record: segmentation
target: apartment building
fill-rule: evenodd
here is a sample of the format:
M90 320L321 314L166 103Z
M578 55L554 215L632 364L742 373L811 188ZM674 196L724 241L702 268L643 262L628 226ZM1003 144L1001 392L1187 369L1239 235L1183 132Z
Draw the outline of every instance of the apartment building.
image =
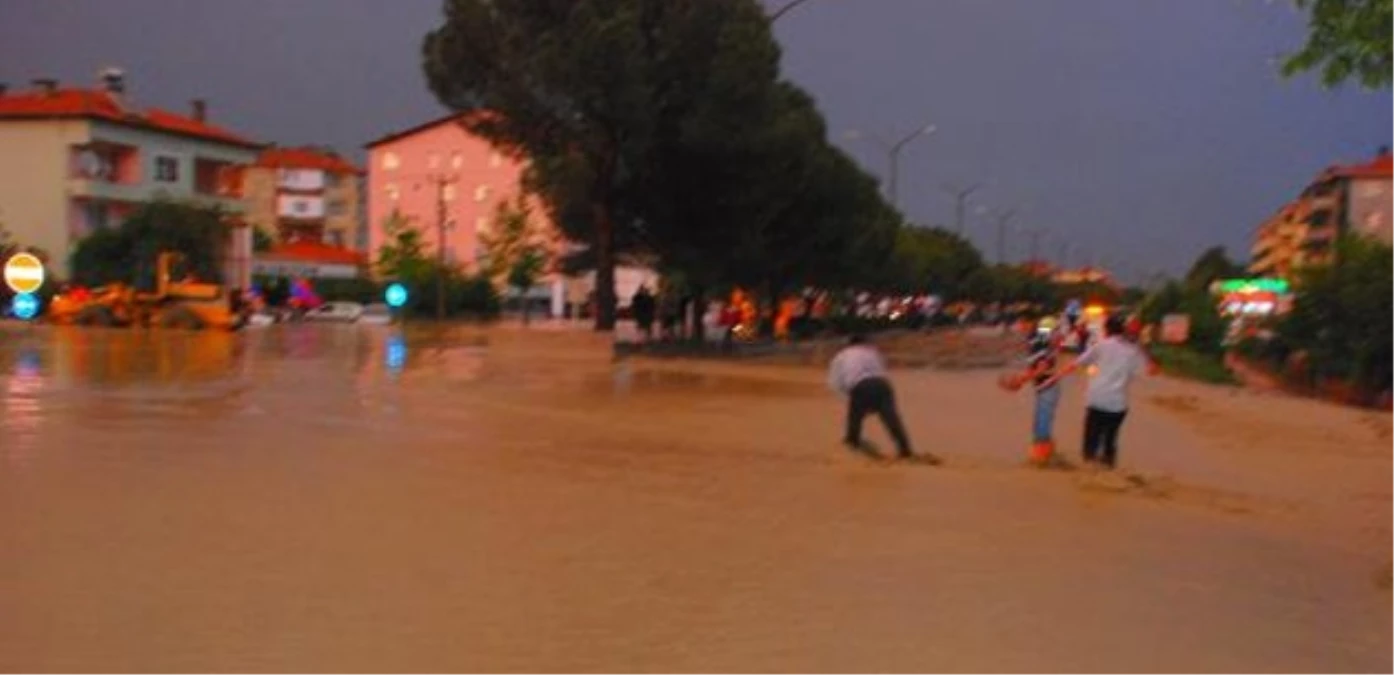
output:
M18 242L47 251L56 274L69 276L68 259L75 243L95 230L116 226L139 205L159 198L221 206L237 225L243 210L243 172L256 158L261 146L247 138L212 123L206 101L194 99L185 113L137 106L128 92L125 73L114 68L101 72L100 83L92 87L65 87L55 80L41 77L22 90L0 84L0 220ZM233 227L225 273L229 284L245 285L250 279L252 236L246 227Z
M317 242L336 248L352 248L357 234L360 204L358 178L363 172L360 168L328 149L308 147L271 147L263 151L245 172L244 187L247 221L278 244L302 241Z
M1388 148L1381 148L1370 161L1329 167L1315 177L1293 202L1286 205L1256 229L1251 250L1252 260L1249 270L1254 275L1288 278L1302 266L1330 264L1336 239L1345 233L1369 237L1389 244L1394 238L1391 226L1394 222L1391 184L1394 168Z

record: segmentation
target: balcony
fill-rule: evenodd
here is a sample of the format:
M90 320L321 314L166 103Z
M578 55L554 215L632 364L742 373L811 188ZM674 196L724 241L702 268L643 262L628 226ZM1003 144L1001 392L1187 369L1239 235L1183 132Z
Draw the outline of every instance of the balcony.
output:
M243 194L244 166L226 162L201 158L196 158L194 162L193 201L203 205L220 207L228 212L240 212L244 211Z
M71 146L69 150L67 187L69 196L86 199L125 202L137 202L146 200L146 191L141 182L139 153L136 147L106 142L94 142Z
M73 198L123 202L140 202L149 201L151 197L150 190L143 185L127 183L121 183L89 178L70 178L67 183L67 191L69 196Z

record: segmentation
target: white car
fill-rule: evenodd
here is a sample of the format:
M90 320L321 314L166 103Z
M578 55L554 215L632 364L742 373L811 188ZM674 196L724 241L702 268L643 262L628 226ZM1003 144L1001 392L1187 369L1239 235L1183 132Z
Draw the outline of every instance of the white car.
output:
M337 302L328 302L312 310L307 311L303 316L303 320L310 321L341 322L355 322L364 314L364 306L354 302Z
M359 318L359 323L377 325L383 325L390 324L393 318L391 311L385 304L379 303L375 303L369 305L365 308Z

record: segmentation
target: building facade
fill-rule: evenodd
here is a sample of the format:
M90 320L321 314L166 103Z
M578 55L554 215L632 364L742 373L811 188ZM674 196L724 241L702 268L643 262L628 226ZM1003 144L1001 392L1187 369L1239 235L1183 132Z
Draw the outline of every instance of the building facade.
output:
M1257 229L1251 249L1249 272L1256 276L1288 279L1300 267L1308 263L1303 245L1307 234L1306 219L1308 215L1307 203L1302 200L1287 203Z
M486 141L468 133L452 115L368 143L367 197L369 253L375 257L384 242L384 225L396 219L418 229L429 251L437 251L444 228L446 259L473 271L484 256L483 238L491 232L499 205L518 198L523 164L502 154Z
M55 80L35 80L30 88L16 92L0 85L0 199L0 220L19 244L45 250L57 275L69 277L68 260L75 243L96 230L117 226L138 206L159 198L222 207L235 226L243 212L243 171L258 157L259 145L209 122L206 102L192 100L188 114L135 107L126 92L125 76L119 71L107 70L98 88L61 88ZM227 284L244 286L249 281L252 243L250 230L239 226L233 227L224 277Z
M1335 240L1346 233L1367 237L1389 244L1394 240L1394 219L1391 184L1394 168L1388 148L1383 148L1368 162L1330 167L1319 174L1294 201L1285 206L1255 230L1250 273L1260 276L1290 278L1300 267L1329 264L1333 260Z
M306 241L320 243L337 248L353 248L357 235L360 207L359 180L361 169L331 151L315 148L268 148L259 155L254 164L246 169L244 183L247 222L278 244Z
M443 235L445 261L472 272L479 272L487 254L485 240L495 229L499 206L515 202L522 194L523 163L468 132L458 121L458 116L452 115L377 139L366 146L368 157L366 189L367 197L367 248L370 259L376 259L387 238L385 230L398 223L419 230L427 251L435 254L440 248ZM553 317L564 316L577 293L577 280L570 280L550 269L541 284L527 293L532 300L546 303ZM561 239L541 208L533 201L530 214L539 242L559 254Z

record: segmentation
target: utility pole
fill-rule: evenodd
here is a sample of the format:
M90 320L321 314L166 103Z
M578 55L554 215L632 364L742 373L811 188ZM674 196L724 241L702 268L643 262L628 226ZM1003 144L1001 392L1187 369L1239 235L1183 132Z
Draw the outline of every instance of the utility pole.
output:
M968 197L981 188L982 184L979 183L963 189L959 189L950 184L945 184L942 189L955 198L955 231L957 235L963 236L964 232L965 212L965 208Z
M998 264L1005 264L1006 260L1005 249L1008 223L1016 215L1016 207L997 214L997 228L996 233L997 237L996 256Z
M456 179L453 175L442 174L433 176L429 179L436 189L437 213L437 234L438 238L437 255L436 288L436 315L437 321L443 321L446 314L446 283L445 285L447 233L448 228L445 189L448 185L453 185Z

